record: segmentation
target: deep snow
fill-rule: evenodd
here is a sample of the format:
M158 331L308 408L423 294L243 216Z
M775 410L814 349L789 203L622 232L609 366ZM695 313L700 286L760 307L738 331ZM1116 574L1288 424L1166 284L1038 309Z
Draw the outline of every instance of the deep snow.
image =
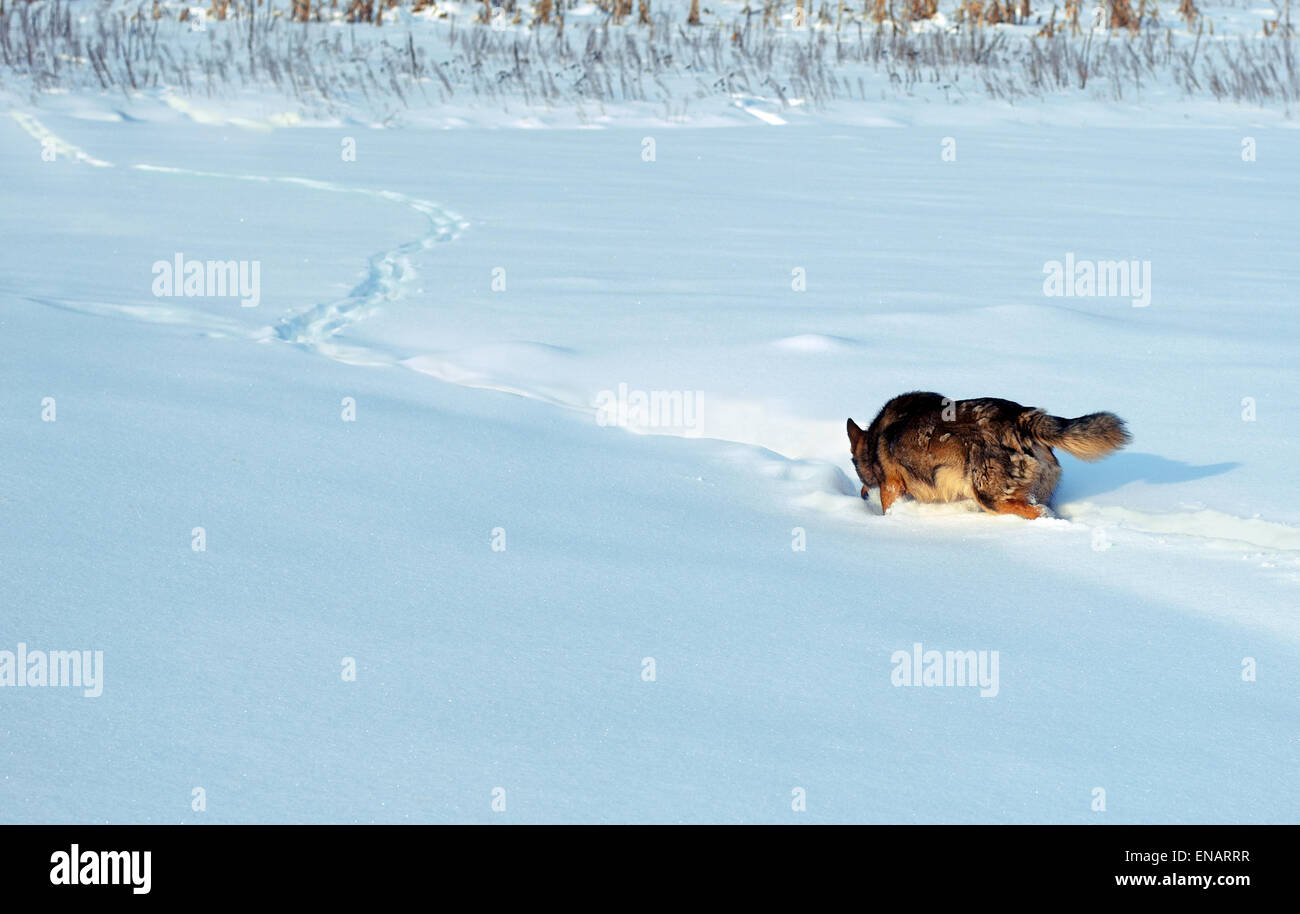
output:
M0 688L0 821L450 821L1295 822L1297 809L1300 511L1296 498L1295 134L1274 129L847 128L841 125L525 131L332 128L275 130L75 116L66 109L0 119L6 245L0 248L0 358L2 649L103 650L104 695L55 688ZM1030 522L945 506L863 504L847 456L844 417L867 421L887 397L914 388L1014 398L1066 416L1106 408L1125 416L1136 438L1128 450L1094 466L1065 458L1056 518ZM153 296L151 264L174 256L261 261L261 303ZM1152 299L1045 297L1043 267L1065 257L1151 261ZM925 649L999 651L999 691L892 686L893 652ZM639 435L597 422L596 403L621 384L633 391L700 392L698 422ZM44 163L34 123L63 143L64 155ZM207 551L191 550L194 527L206 528ZM1258 681L1242 681L1243 658L1257 661ZM957 161L942 161L943 137L956 139ZM807 812L791 810L794 789L807 790Z

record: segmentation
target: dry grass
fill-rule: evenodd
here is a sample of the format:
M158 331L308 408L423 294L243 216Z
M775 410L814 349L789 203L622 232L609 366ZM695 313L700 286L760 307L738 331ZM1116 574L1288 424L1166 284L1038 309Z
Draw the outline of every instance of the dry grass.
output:
M1043 24L1038 33L1037 37L1049 39L1055 37L1057 27L1056 23L1057 11L1055 4L1052 9L1051 16L1048 22Z
M904 18L910 21L916 21L932 19L938 11L938 0L906 0Z
M1110 29L1125 29L1135 34L1140 28L1140 18L1133 10L1129 0L1107 0L1107 24Z
M665 116L679 116L693 100L758 94L785 104L794 98L813 108L850 100L869 101L928 93L955 100L980 95L1011 102L1058 96L1137 100L1153 83L1189 96L1287 108L1300 98L1300 76L1294 63L1295 34L1287 20L1269 34L1207 43L1200 28L1176 40L1169 29L1155 29L1139 0L1137 31L1127 25L1099 35L1078 34L1079 0L1066 2L1062 19L1054 9L1036 35L970 25L987 22L991 8L1026 19L1012 2L966 2L963 27L913 32L908 15L927 6L886 5L870 0L850 12L824 7L829 26L793 31L784 25L776 2L726 23L726 27L685 27L680 12L624 7L625 23L601 22L565 23L563 3L536 0L529 28L499 29L450 16L436 29L375 28L365 16L382 17L388 2L341 0L352 27L319 22L323 0L303 24L256 7L250 21L248 0L231 0L227 22L209 22L206 31L191 33L187 23L166 15L156 18L143 0L134 16L118 7L93 9L61 0L9 4L0 22L0 83L10 90L89 89L127 93L166 85L181 94L229 97L246 90L277 91L297 101L305 112L337 113L360 110L383 121L410 107L433 108L444 103L593 108L632 102L661 106Z

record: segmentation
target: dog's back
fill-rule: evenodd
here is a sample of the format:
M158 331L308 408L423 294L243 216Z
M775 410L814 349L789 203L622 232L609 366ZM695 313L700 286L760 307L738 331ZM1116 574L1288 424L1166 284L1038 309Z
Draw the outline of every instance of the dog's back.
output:
M954 401L932 392L914 392L890 399L865 431L848 420L851 451L863 485L864 499L871 487L880 486L883 510L901 493L928 502L973 498L988 511L1040 517L1059 479L1060 467L1051 448L1059 447L1084 460L1100 459L1130 440L1121 419L1109 413L1096 413L1068 420L1003 399L988 398Z

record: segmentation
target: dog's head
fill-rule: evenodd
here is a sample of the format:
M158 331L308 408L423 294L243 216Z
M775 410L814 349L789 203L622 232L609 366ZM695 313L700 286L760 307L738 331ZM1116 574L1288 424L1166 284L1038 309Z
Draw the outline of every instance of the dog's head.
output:
M858 475L863 484L860 496L864 499L868 498L870 489L880 484L874 469L875 459L867 445L867 433L855 423L850 417L847 421L847 430L850 443L850 451Z

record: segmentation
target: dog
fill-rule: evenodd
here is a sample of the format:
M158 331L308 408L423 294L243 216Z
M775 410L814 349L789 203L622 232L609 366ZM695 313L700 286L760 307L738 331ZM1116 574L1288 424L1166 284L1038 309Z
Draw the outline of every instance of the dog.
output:
M983 510L1034 519L1045 515L1062 470L1052 450L1055 446L1084 461L1100 460L1132 440L1121 418L1105 411L1067 420L1005 399L985 398L954 401L932 392L911 392L889 400L865 431L850 418L846 425L855 467L863 484L861 494L865 500L872 488L880 488L882 514L904 493L921 502L947 502L972 498Z

